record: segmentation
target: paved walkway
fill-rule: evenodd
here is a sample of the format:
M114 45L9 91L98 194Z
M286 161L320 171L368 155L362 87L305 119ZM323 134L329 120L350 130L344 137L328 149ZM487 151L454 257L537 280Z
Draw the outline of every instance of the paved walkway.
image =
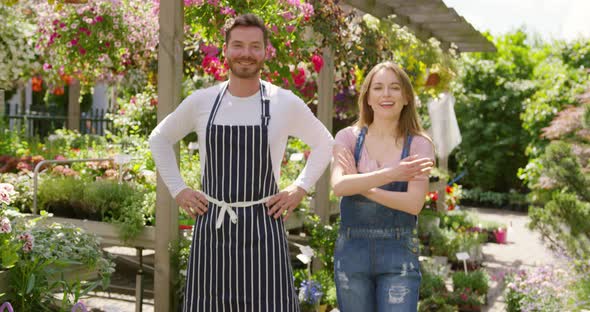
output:
M559 265L564 263L555 256L543 244L538 233L530 231L527 226L529 219L526 213L503 210L464 207L464 209L478 214L480 221L496 221L509 225L507 240L507 244L495 244L491 243L485 244L483 248L484 256L484 264L493 279L488 297L488 304L482 311L495 312L505 311L505 305L503 295L504 288L503 281L497 279L507 272L531 268L544 265ZM84 300L94 311L115 312L135 312L135 296L111 293L93 293L91 297ZM153 299L146 298L143 308L145 312L153 311Z
M495 312L506 311L503 295L504 289L503 281L499 280L505 273L522 269L527 269L544 265L564 265L563 261L557 258L543 243L539 234L528 229L527 224L531 221L525 212L517 212L504 210L475 208L463 208L468 211L477 213L481 221L494 221L503 223L509 226L507 238L507 244L485 244L483 248L484 256L484 264L486 268L495 281L492 281L491 289L488 295L488 306L484 307L483 311Z

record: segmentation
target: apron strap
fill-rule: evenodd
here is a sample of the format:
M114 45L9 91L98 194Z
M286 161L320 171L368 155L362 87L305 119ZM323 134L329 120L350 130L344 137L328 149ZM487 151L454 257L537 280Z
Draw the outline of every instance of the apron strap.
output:
M358 163L360 159L361 150L364 143L365 136L368 129L365 125L361 130L358 137L356 142L354 154L355 162L355 167L359 168L358 167Z
M220 92L218 93L213 106L211 113L210 113L207 125L210 126L213 122L216 116L219 109L220 104L223 97L223 96L227 90L229 83L229 81L227 81L222 84Z
M261 80L260 79L261 93L261 106L262 104L261 113L262 111L261 118L261 123L263 127L267 127L271 118L269 108L270 100L268 97L267 89L265 83Z
M269 107L270 101L268 98L268 94L267 92L265 83L261 80L260 81L261 108L261 124L266 127L268 126L270 119L270 111ZM219 110L220 104L222 99L224 95L227 90L229 83L229 81L225 81L221 87L221 89L216 98L211 112L209 116L208 123L207 123L209 127L212 124Z

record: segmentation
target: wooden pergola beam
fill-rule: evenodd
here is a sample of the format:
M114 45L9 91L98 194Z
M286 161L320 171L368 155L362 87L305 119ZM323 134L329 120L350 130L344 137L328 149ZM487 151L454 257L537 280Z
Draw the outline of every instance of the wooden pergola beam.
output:
M158 99L157 118L159 122L175 109L181 100L181 96L183 72L183 45L184 27L183 0L168 0L160 2L159 23L160 27L159 34L158 65ZM174 292L173 281L177 273L171 265L171 256L169 250L170 244L179 238L178 215L178 207L158 173L156 193L156 232L154 292L155 312L162 312L176 311L179 304L174 298ZM179 157L178 145L175 145L175 151L177 162Z

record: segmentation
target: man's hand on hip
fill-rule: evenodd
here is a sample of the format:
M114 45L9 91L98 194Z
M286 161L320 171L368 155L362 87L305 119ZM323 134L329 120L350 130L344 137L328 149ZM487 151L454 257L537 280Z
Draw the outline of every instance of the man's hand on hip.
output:
M204 195L200 192L194 190L190 188L186 188L177 195L175 199L177 204L184 210L194 219L196 219L197 215L202 215L207 212L207 208L208 202Z
M299 204L307 193L303 188L293 185L291 185L272 197L265 203L268 209L268 216L272 215L276 220L285 213L283 220L286 221L292 212Z

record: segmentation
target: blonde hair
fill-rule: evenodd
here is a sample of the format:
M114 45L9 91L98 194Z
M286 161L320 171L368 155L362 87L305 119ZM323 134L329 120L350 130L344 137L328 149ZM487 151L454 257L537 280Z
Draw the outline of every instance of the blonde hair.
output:
M371 84L376 73L383 69L391 70L397 76L400 81L403 96L408 103L401 109L398 125L398 138L402 138L407 134L425 136L430 142L431 140L424 131L421 125L419 116L416 109L415 93L409 78L405 71L395 63L391 62L382 62L373 67L369 72L362 84L358 100L359 114L359 118L355 124L356 127L361 128L372 124L374 117L374 113L368 102L368 97Z

